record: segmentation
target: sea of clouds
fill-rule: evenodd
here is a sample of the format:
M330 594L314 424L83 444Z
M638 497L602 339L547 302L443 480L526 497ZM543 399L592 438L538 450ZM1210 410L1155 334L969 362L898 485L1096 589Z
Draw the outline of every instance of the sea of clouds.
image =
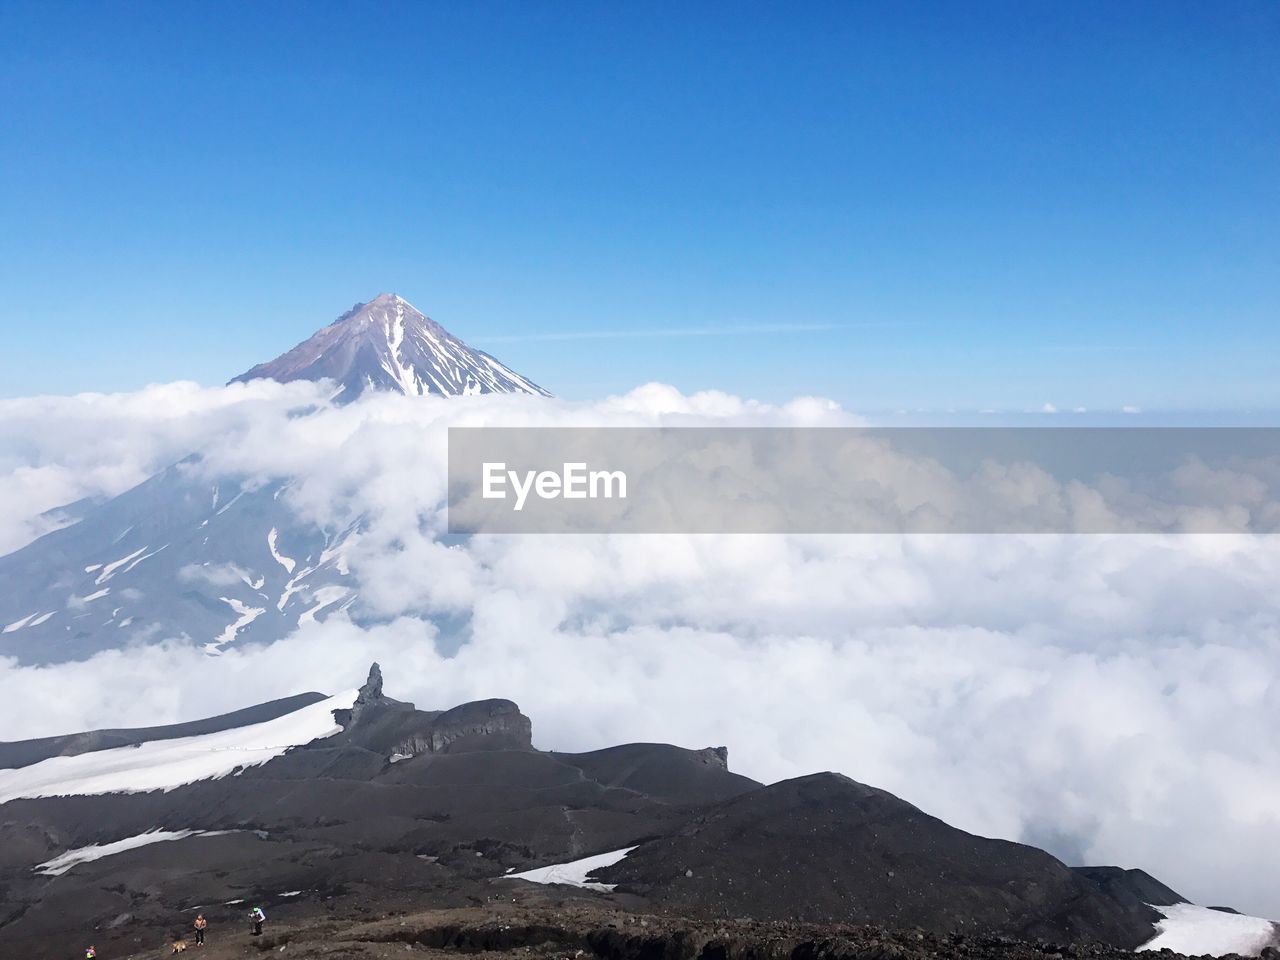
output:
M284 499L302 517L336 530L361 521L346 556L361 597L352 614L310 624L266 648L231 649L218 658L174 641L106 653L84 662L31 668L0 658L0 737L6 739L199 717L303 690L337 691L359 684L372 659L382 662L389 694L431 708L494 695L516 700L533 720L537 746L576 751L635 739L728 748L732 769L766 781L827 769L882 787L965 830L1040 844L1073 864L1114 863L1146 869L1192 899L1280 917L1280 590L1280 537L1238 535L880 536L613 535L449 537L445 531L447 425L610 426L850 426L860 419L819 398L770 407L718 393L685 394L658 384L590 404L507 396L445 399L374 396L337 408L316 385L257 383L221 388L172 383L132 393L0 400L0 551L16 549L60 522L47 511L83 497L117 494L194 451L208 477L293 478ZM439 633L441 622L462 623L462 641Z

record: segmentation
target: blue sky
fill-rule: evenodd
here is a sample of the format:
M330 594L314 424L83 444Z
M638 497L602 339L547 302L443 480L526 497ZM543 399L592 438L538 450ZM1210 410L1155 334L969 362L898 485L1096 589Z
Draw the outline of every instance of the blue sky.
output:
M717 388L770 401L819 392L858 410L1029 408L1280 409L1280 7L1273 3L752 3L70 4L13 2L0 5L0 320L4 333L0 395L123 389L181 377L216 384L294 344L356 302L390 290L560 395L588 399L658 378L687 390Z

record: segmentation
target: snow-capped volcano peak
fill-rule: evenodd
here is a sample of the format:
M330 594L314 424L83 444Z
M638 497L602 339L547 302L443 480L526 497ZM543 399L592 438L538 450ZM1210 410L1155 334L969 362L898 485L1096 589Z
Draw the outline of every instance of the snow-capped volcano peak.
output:
M280 381L332 379L342 386L342 399L351 399L367 389L387 389L410 395L465 395L489 393L523 393L548 396L548 392L485 353L468 346L395 293L382 293L366 303L360 303L287 353L237 376L232 382L268 378Z

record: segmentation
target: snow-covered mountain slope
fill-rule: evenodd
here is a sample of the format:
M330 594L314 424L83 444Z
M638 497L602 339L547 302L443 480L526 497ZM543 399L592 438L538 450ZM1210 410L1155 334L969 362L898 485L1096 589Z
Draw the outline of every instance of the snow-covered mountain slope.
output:
M358 693L354 689L262 723L186 738L142 742L136 745L69 756L54 757L26 767L0 770L0 804L22 797L43 797L170 790L197 781L223 777L238 769L264 764L291 748L340 733L342 729L334 717L334 710L350 710Z
M367 303L357 304L341 317L283 355L234 378L231 383L265 377L279 381L331 379L340 385L339 399L346 402L368 389L392 390L409 395L435 394L449 396L494 393L521 393L548 396L547 391L485 353L468 346L396 294L382 294Z
M48 534L0 560L0 654L33 663L65 662L138 641L177 639L199 645L212 655L245 642L272 642L298 626L350 607L358 593L348 574L343 552L354 530L327 531L300 521L281 499L288 482L277 481L260 486L238 479L209 480L191 457L91 511L77 523Z
M1155 907L1164 917L1156 923L1157 936L1137 949L1144 951L1157 951L1165 949L1190 956L1224 956L1231 954L1247 957L1257 957L1265 947L1280 947L1280 925L1269 920L1186 903Z
M295 629L347 610L355 617L359 587L348 572L344 551L359 534L357 519L347 529L324 529L300 520L287 504L290 479L211 475L194 455L109 501L83 500L49 514L51 532L0 559L0 655L40 664L78 660L132 643L179 639L215 655L239 644L273 642ZM339 385L339 400L351 400L366 389L393 390L412 395L510 393L545 396L547 391L480 351L472 349L397 296L385 294L357 307L288 353L237 378L331 379Z

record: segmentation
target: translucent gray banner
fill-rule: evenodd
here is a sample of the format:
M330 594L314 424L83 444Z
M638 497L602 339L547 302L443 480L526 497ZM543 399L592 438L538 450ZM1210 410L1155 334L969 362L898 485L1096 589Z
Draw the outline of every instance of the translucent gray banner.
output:
M1280 428L449 428L448 516L451 533L1269 533L1280 529Z

